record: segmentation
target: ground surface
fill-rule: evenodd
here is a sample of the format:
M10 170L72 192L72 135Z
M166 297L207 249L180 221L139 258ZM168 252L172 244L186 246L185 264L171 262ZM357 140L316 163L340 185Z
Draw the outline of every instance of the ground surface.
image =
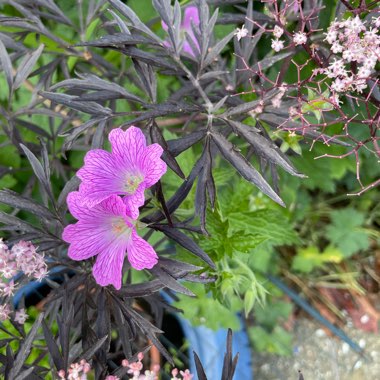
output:
M380 335L347 328L346 333L365 350L366 358L361 357L350 349L347 344L335 338L327 336L316 322L303 319L297 321L294 333L294 357L282 357L266 354L255 354L254 362L255 380L298 380L298 370L302 370L303 375L305 380L375 380L380 379Z

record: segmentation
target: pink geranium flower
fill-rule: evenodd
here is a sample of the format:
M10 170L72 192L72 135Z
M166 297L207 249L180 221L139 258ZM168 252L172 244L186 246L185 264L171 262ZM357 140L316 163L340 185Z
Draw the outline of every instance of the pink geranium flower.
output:
M191 46L186 39L185 34L185 31L191 39L194 45L197 47L198 51L200 51L200 47L198 42L195 36L192 27L192 23L196 28L200 24L198 7L194 6L189 6L184 10L184 14L182 22L180 27L180 31L183 36L183 43L182 50L195 58L197 52L194 52ZM162 21L162 26L165 31L168 31L168 25ZM170 46L169 42L165 41L165 46Z
M69 243L68 255L71 259L79 261L98 255L93 270L93 274L98 284L104 286L111 284L117 289L121 288L122 271L124 259L126 254L132 267L138 270L146 268L150 269L157 263L158 257L152 246L137 234L131 210L123 200L116 195L111 195L106 199L90 208L84 205L82 192L73 192L68 195L67 202L70 212L79 222L66 226L62 236L65 241Z
M98 204L112 195L125 195L124 200L130 213L130 217L137 219L138 215L138 208L144 204L144 190L155 184L166 171L166 163L160 159L163 151L162 147L157 144L146 145L145 137L140 129L135 127L131 127L125 131L120 128L112 130L109 135L109 140L111 143L112 153L101 149L90 150L86 155L84 159L84 166L77 172L77 176L82 180L79 191L83 194L83 204L91 208Z

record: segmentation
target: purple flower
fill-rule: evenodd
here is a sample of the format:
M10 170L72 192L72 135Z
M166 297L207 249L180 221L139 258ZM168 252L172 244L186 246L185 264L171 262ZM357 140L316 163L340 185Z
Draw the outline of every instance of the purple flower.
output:
M132 126L128 130L124 131L120 128L112 130L109 135L109 140L111 143L112 153L106 151L101 149L95 149L88 152L84 159L84 166L77 172L77 176L82 180L79 191L83 194L83 204L89 207L95 206L112 195L124 195L124 201L128 210L130 218L137 219L138 215L138 208L144 204L144 190L155 184L166 171L166 163L160 159L163 150L159 144L152 144L147 147L145 138L141 130Z
M189 6L184 10L184 14L182 22L180 26L180 32L182 32L183 38L183 43L182 50L195 58L197 52L194 52L191 46L187 40L186 41L185 32L188 34L188 38L192 38L191 39L193 43L197 48L200 52L200 47L198 42L195 36L192 28L192 24L197 27L200 24L198 7L194 6ZM165 31L168 31L168 25L162 21L162 26ZM170 46L169 42L165 41L165 46Z
M129 261L132 267L138 270L146 268L150 269L157 263L158 257L152 246L137 234L132 215L128 206L118 195L111 195L106 199L90 208L84 205L82 192L73 192L68 195L67 201L70 212L79 222L66 226L62 236L65 241L69 243L68 255L71 259L79 261L98 255L93 270L93 274L98 284L104 286L111 284L117 289L121 288L122 268L126 252ZM123 133L120 129L118 133Z

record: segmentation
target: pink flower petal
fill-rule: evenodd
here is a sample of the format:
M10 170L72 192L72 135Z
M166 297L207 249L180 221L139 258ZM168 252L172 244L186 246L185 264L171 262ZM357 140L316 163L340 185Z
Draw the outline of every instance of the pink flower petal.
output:
M114 129L110 132L109 136L109 140L111 143L112 149L112 153L120 157L124 163L129 163L132 167L138 162L144 151L146 147L146 140L144 135L140 129L133 126L124 131L120 128Z
M144 184L141 184L134 194L128 196L128 195L123 198L124 203L126 206L127 213L131 218L136 220L138 218L139 214L139 207L140 207L144 204L145 200L144 191L145 187Z
M105 251L114 244L119 239L129 240L131 233L132 226L127 218L127 210L125 205L120 197L113 195L92 208L87 208L81 205L81 200L82 194L79 192L72 192L68 197L69 206L79 220L77 223L67 226L64 230L62 237L66 242L70 243L68 254L73 260L83 260Z
M108 152L100 149L92 150L87 153L84 160L85 162L84 166L77 172L77 176L82 180L81 191L84 196L82 199L84 204L91 207L109 197L110 195L122 193L125 180L126 172L129 169L124 165L123 165Z
M98 236L108 232L103 229L94 223L93 224L89 223L77 222L76 224L72 224L65 227L62 237L64 241L70 243L68 250L68 256L73 260L79 261L87 259L96 255L107 247L110 243L105 239L101 240Z
M158 181L165 173L167 169L167 165L160 157L163 151L162 147L158 144L151 144L146 149L145 156L141 163L141 169L145 175L144 178L144 183L146 188L150 187L154 184L158 182Z
M127 242L120 239L119 240L110 245L98 255L96 262L93 268L93 274L97 283L102 286L113 285L117 289L121 289L122 276L122 272L123 264L126 252Z
M158 261L158 257L152 246L147 242L139 236L134 229L132 232L131 240L129 240L127 247L127 251L128 259L132 267L138 270L149 269L153 267Z
M189 6L185 8L184 15L181 27L187 31L191 31L191 26L192 22L196 27L200 24L199 13L198 8L195 6Z

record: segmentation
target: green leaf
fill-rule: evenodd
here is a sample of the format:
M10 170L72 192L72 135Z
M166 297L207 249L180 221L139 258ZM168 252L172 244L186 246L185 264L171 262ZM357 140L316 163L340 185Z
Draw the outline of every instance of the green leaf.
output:
M343 159L326 157L315 159L316 157L320 157L326 154L336 155L337 156L345 153L345 148L334 146L327 147L320 144L316 144L312 151L303 150L302 156L303 157L297 160L297 167L299 171L305 174L308 178L302 180L303 185L311 190L320 189L328 193L332 193L336 191L336 180L342 178L347 172L356 170L355 167L354 157L347 157Z
M254 327L249 329L248 332L256 350L260 352L265 352L279 354L277 355L290 356L292 353L292 335L284 330L284 329L278 326L270 333L266 331L261 327Z
M17 180L11 175L9 174L7 174L0 178L0 189L2 189L7 188L7 189L11 188L17 184Z
M250 312L253 308L255 301L256 298L254 293L252 289L248 289L245 294L244 297L244 307L245 315L247 318Z
M251 234L261 238L263 240L261 241L270 240L273 245L290 245L299 243L299 239L290 222L284 213L275 209L265 209L252 212L238 212L229 214L228 220L229 220L231 234L239 231L243 231L247 234Z
M286 321L290 314L292 310L292 303L283 301L277 299L272 299L270 303L268 303L263 307L259 306L255 308L255 318L258 324L262 325L269 330L274 328L275 326L280 324L281 322Z
M211 295L207 294L203 285L191 283L186 285L198 298L190 298L186 296L180 295L178 301L174 303L174 306L184 311L184 317L190 321L195 326L203 325L212 329L217 330L221 328L230 328L237 331L240 327L240 323L236 313L240 309L240 305L232 304L230 308L225 307L217 300L213 299Z
M344 257L348 257L361 250L364 250L368 248L370 243L368 233L361 227L364 222L364 215L360 212L350 207L340 210L335 210L331 212L331 224L326 229L326 235L332 244L336 245L342 253Z
M292 269L298 271L306 273L310 273L314 269L322 266L326 263L338 263L342 261L344 257L340 250L332 246L327 247L326 250L321 253L316 246L310 246L306 248L299 250L293 260Z

